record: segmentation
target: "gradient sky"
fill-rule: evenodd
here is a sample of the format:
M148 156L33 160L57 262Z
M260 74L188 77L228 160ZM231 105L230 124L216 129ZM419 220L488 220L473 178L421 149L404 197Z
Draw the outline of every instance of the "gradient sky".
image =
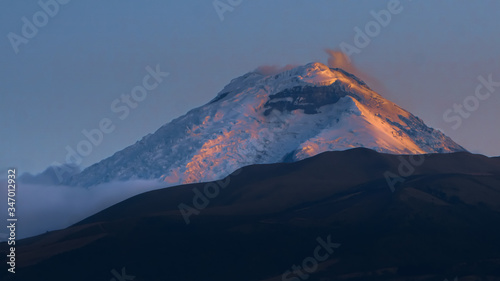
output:
M231 12L226 12L222 22L211 1L120 1L73 0L66 4L25 44L21 44L17 55L7 36L11 31L21 36L24 16L30 20L41 8L36 1L9 1L0 2L0 94L2 98L0 105L0 145L1 149L0 168L15 167L21 172L40 172L55 161L64 163L67 145L74 148L84 137L81 130L98 128L101 118L110 118L116 127L83 161L83 166L88 166L132 144L171 120L212 99L232 79L263 65L303 64L314 61L327 62L326 48L335 49L343 42L353 44L355 27L364 28L373 18L370 12L386 9L388 1L351 1L245 0ZM392 17L391 21L361 52L350 57L358 68L378 82L370 85L383 96L423 119L430 126L438 128L470 151L493 156L500 155L500 132L498 122L500 118L500 87L455 130L443 118L443 113L473 94L479 82L476 77L493 75L493 81L500 81L500 51L499 22L500 1L419 1L401 0L402 12ZM110 109L111 102L141 83L148 66L157 66L170 75L121 121Z

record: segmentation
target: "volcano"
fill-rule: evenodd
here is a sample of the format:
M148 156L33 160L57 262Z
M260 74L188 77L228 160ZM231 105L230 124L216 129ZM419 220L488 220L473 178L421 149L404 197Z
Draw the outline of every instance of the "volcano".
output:
M299 161L326 151L338 151L361 147L368 148L382 153L399 154L445 153L465 151L465 149L439 131L426 126L422 120L373 91L368 85L355 76L339 68L331 68L316 62L271 75L265 74L257 70L232 80L213 100L164 125L153 134L148 135L129 147L65 180L65 184L86 187L106 182L136 179L160 179L171 185L201 182L223 178L233 171L248 165Z

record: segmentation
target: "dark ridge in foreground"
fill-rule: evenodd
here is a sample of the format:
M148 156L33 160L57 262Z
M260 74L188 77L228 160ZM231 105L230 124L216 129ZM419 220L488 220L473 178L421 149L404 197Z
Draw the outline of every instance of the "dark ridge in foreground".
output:
M194 189L203 192L207 184L194 184L147 192L119 203L66 229L20 241L17 250L18 264L15 275L2 271L0 280L118 280L112 272L134 276L134 281L151 280L253 280L257 281L302 280L452 280L457 276L459 280L500 280L500 159L462 152L450 154L430 154L423 158L384 154L361 148L339 152L329 152L295 163L248 166L219 182L225 187L196 215L191 215L188 226L179 210L180 202L193 207ZM340 244L310 273L303 271L303 277L282 274L315 254L319 239ZM391 190L385 176L387 172L404 177ZM1 255L6 255L4 242Z

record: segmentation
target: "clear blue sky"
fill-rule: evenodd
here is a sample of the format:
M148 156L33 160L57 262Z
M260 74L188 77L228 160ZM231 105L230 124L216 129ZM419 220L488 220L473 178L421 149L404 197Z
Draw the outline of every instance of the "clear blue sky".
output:
M115 130L104 138L83 161L83 166L88 166L128 146L172 119L210 100L232 79L262 65L303 64L314 61L327 62L326 48L338 48L342 42L353 44L355 26L363 29L373 18L370 12L386 9L388 1L350 1L246 0L225 14L222 22L211 1L119 1L73 0L62 6L34 36L18 46L19 51L16 55L7 34L11 32L22 36L23 16L33 23L33 16L42 9L36 1L1 1L0 6L0 115L0 168L17 167L20 172L39 172L55 161L65 162L66 146L74 147L85 138L81 131L97 128L104 117L112 120ZM473 94L478 84L477 77L492 75L494 81L500 81L500 49L499 22L500 1L418 1L400 0L403 11L392 18L360 53L351 56L358 68L382 84L375 87L382 95L423 119L428 125L439 128L470 151L490 155L500 155L500 132L498 122L500 118L500 87L465 119L459 129L453 130L452 123L443 121L443 113ZM157 66L171 74L121 121L110 109L111 102L141 83L148 66Z

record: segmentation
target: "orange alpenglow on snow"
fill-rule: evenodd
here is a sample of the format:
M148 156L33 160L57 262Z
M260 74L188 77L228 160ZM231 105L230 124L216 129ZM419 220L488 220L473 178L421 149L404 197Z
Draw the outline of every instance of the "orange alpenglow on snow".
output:
M440 132L425 125L423 121L375 92L359 78L340 68L331 68L318 62L292 68L288 67L277 72L256 70L234 79L211 101L205 105L195 109L163 126L156 132L145 137L139 142L119 152L73 177L68 184L88 186L111 180L124 180L133 178L162 179L170 185L216 180L224 177L243 166L258 164L296 161L327 151L365 147L381 152L399 154L445 153L465 150Z

